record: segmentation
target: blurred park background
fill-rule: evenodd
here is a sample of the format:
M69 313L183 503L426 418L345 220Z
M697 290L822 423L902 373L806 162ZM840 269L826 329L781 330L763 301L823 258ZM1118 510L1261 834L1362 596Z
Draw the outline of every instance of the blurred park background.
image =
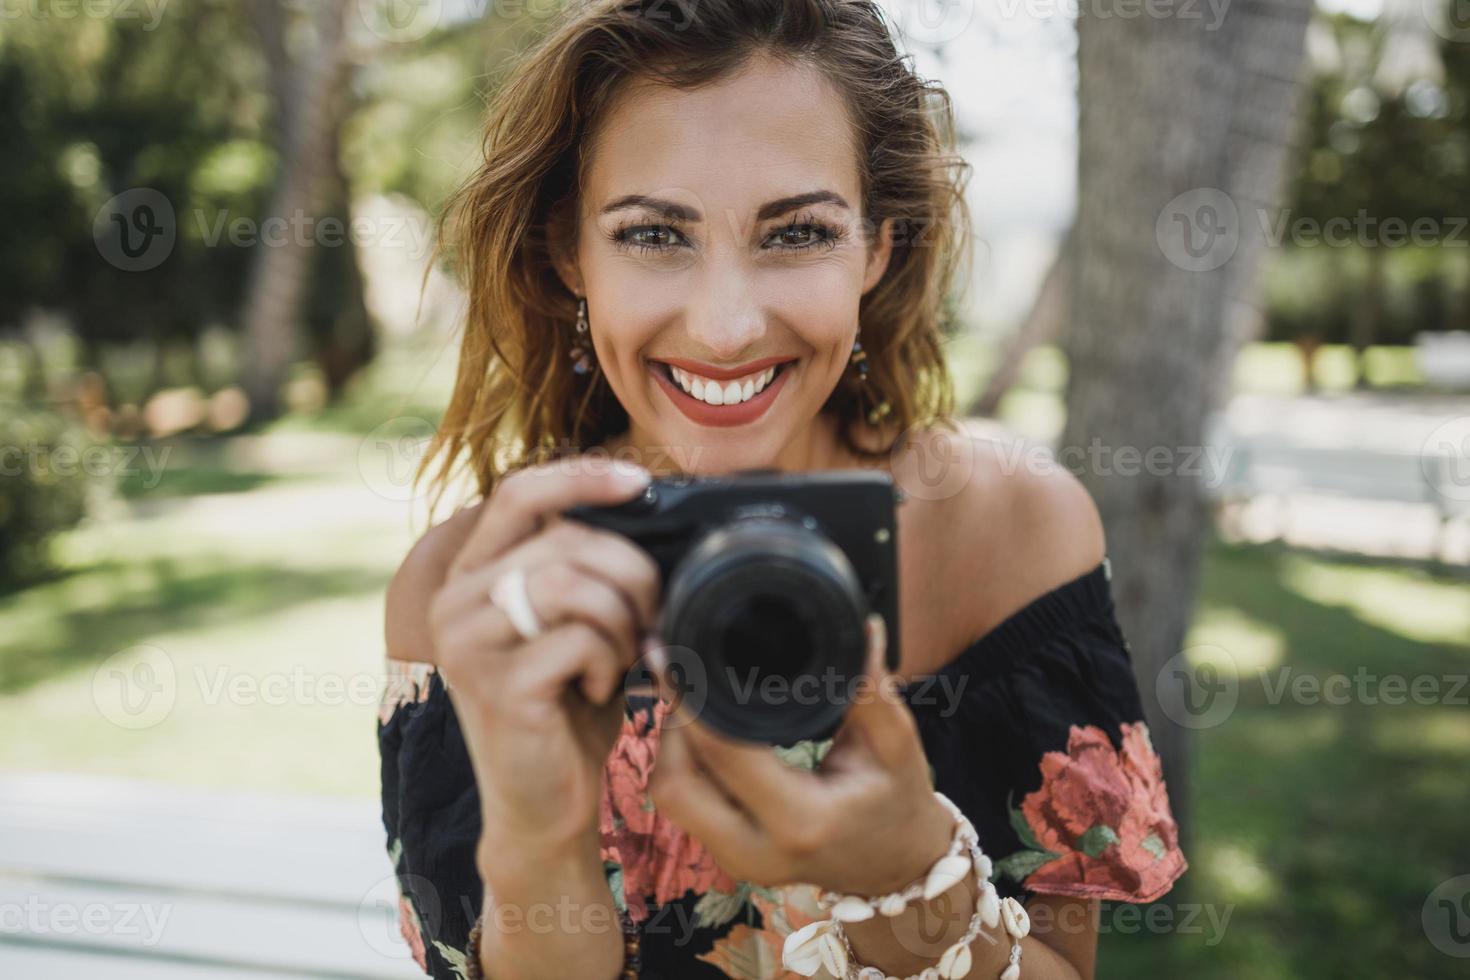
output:
M382 592L430 515L410 476L453 381L461 296L431 255L439 204L477 159L479 115L511 53L533 40L559 4L486 0L0 0L0 911L0 975L125 977L414 976L406 948L391 928L392 894L377 811ZM978 248L947 342L960 400L977 433L1048 448L1111 446L1078 469L1105 513L1122 614L1185 829L1191 872L1155 910L1105 909L1099 977L1464 977L1470 946L1470 264L1470 9L1463 0L1094 0L886 0L907 51L954 95ZM175 912L152 941L113 922L128 902ZM62 911L97 905L101 927L66 927ZM1161 446L1164 473L1140 465Z

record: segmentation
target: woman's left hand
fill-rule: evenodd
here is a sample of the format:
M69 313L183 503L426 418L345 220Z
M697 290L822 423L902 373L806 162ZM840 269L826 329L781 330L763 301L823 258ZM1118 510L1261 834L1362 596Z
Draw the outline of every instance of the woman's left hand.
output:
M839 893L876 896L899 891L921 878L946 850L953 834L953 819L935 797L916 723L885 664L886 630L881 616L869 618L866 682L859 687L831 747L818 769L810 771L789 766L768 746L733 740L697 722L682 703L665 719L649 791L656 809L700 841L725 873L763 887L801 882Z

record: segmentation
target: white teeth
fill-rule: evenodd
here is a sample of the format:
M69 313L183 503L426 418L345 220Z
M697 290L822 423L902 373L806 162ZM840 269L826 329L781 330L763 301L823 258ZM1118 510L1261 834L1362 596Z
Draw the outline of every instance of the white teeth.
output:
M750 399L770 383L776 372L776 367L772 366L757 374L723 384L716 381L702 378L671 365L670 372L677 383L693 397L715 406L737 404Z

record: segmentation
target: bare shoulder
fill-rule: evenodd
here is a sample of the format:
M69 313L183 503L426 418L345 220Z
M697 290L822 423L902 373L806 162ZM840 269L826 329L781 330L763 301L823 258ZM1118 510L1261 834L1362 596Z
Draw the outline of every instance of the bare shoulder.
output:
M895 476L901 486L932 487L919 506L928 513L915 522L924 542L925 560L936 573L926 577L953 621L954 610L964 610L961 622L953 622L955 635L947 638L952 651L963 648L1042 595L1096 568L1105 555L1104 533L1097 508L1082 483L1041 449L1027 446L1008 432L976 429L956 432L937 427L926 431Z
M444 582L451 564L475 523L483 502L463 507L447 519L429 529L411 548L391 579L385 598L385 641L389 659L433 662L428 621L428 610L432 597Z

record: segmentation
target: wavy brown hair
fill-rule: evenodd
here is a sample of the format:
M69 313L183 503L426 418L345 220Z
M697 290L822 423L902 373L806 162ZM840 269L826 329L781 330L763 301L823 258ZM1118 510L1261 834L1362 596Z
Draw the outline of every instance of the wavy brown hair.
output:
M946 299L971 245L963 192L970 168L954 152L954 109L944 88L915 74L910 55L899 55L881 8L870 0L596 0L568 5L541 39L509 66L486 114L482 163L448 200L440 225L440 252L452 258L469 299L458 370L450 404L418 472L420 478L439 460L434 482L441 495L462 458L486 496L503 473L546 456L586 450L625 430L629 418L598 368L579 376L569 366L577 301L553 270L552 251L568 245L588 164L587 139L624 83L638 78L689 90L734 75L756 54L819 69L842 94L857 136L864 228L869 231L894 218L893 250L886 272L860 302L860 332L871 370L866 384L848 370L821 410L837 415L843 445L862 458L883 456L857 434L879 399L890 403L883 426L901 435L917 423L946 420L953 409L953 385L943 358L942 339L949 327Z

